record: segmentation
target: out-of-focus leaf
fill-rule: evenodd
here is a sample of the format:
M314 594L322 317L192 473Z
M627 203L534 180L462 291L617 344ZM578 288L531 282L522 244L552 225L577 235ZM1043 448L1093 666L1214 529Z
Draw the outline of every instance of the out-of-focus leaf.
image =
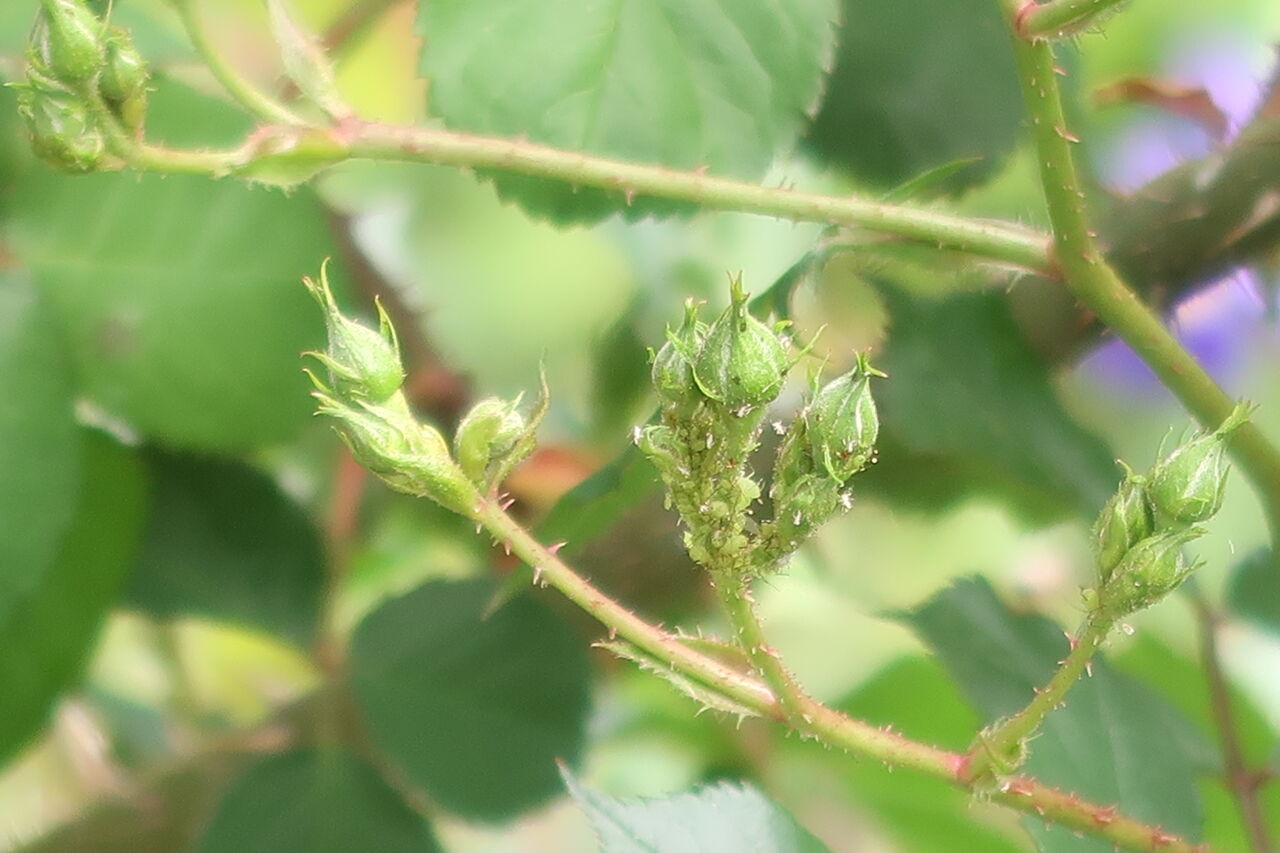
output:
M329 250L328 231L320 206L308 191L292 196L199 177L108 174L66 177L35 166L20 179L11 200L7 234L13 252L31 269L38 285L49 294L65 328L87 397L145 434L171 445L213 450L231 450L289 438L308 417L311 407L297 353L322 344L322 319L298 280L314 270ZM181 120L191 115L196 125L219 133L229 121L214 103L178 93L156 99L160 134L179 138L191 132Z
M234 622L280 634L304 646L312 639L324 590L325 562L319 535L302 509L290 500L268 476L242 463L152 452L146 458L152 486L153 506L137 568L131 578L125 597L130 604L160 618L196 615Z
M857 802L872 813L877 823L905 852L930 853L941 850L980 853L1013 853L1026 847L987 820L970 795L941 780L915 773L889 773L877 763L845 761L843 756L834 756L840 763L839 776L846 780ZM904 658L890 664L838 705L842 711L876 725L887 725L916 740L953 749L965 749L981 723L936 662L926 658Z
M271 757L256 765L225 794L196 850L202 853L345 853L356 850L383 853L438 853L441 849L428 826L365 761L335 749L291 753Z
M145 485L141 468L131 453L96 433L84 432L80 438L82 449L82 477L73 506L73 518L39 584L11 602L6 615L0 619L0 681L4 692L3 711L0 715L0 762L40 730L56 698L76 681L106 613L115 601L132 561L145 511Z
M449 0L422 4L418 33L425 39L420 70L431 79L430 108L453 129L529 139L572 150L687 169L706 167L713 174L750 179L760 178L775 156L794 142L807 111L818 98L823 70L833 48L837 9L833 0L798 0L727 4L711 0L658 0L639 4L617 3L584 4L573 0ZM680 208L637 200L629 206L625 185L613 193L579 191L537 180L503 176L497 186L530 212L561 221L595 221L620 208L637 217Z
M508 817L553 797L560 789L555 763L557 758L574 764L582 751L589 700L589 666L582 642L558 617L530 597L517 598L483 620L482 615L495 590L488 581L436 581L382 605L362 621L353 638L350 665L352 687L367 719L372 740L387 758L444 807L463 816L491 821Z
M1024 771L1030 776L1102 803L1118 805L1122 812L1192 839L1200 837L1202 814L1195 779L1197 757L1186 749L1188 727L1184 719L1151 689L1117 672L1099 657L1092 664L1092 676L1081 680L1068 695L1065 706L1051 713L1030 743L1030 756ZM1012 612L997 597L985 579L973 578L958 582L902 617L930 646L972 704L988 722L1013 713L1025 705L1069 651L1062 629L1043 617ZM1031 818L1025 822L1042 850L1051 853L1110 852L1111 844L1078 836Z
M1000 292L963 292L936 299L915 297L892 285L877 281L889 313L891 326L887 347L877 364L890 375L875 388L884 426L879 464L861 478L859 485L911 503L944 503L972 488L999 494L1016 510L1038 521L1068 515L1091 518L1114 488L1118 475L1111 455L1101 441L1070 418L1054 391L1048 366L1021 337Z
M1252 553L1233 567L1227 595L1227 603L1233 614L1280 635L1280 565L1271 549L1263 548Z
M749 785L724 782L694 791L652 799L618 799L590 790L565 771L564 781L573 797L587 813L599 838L601 853L737 853L748 850L776 853L825 853L828 848L795 821L789 813Z
M599 338L593 352L591 398L593 432L598 442L614 445L643 415L640 410L650 395L650 368L647 353L648 342L641 339L636 324L642 312L641 302L636 302Z
M624 452L562 497L538 528L538 537L545 542L567 542L565 554L571 554L583 548L614 524L624 513L658 490L660 483L656 470L648 459L634 446L629 446Z
M25 278L15 273L0 273L0 369L6 402L0 405L0 625L17 604L39 586L74 515L80 478L80 445L73 412L74 381L55 316Z
M950 177L953 190L988 174L1015 146L1022 118L1022 103L1007 29L999 7L983 0L950 0L940 3L901 3L896 0L843 0L844 16L836 69L827 83L825 99L808 135L809 144L822 158L845 167L862 181L888 189L926 170L963 158L983 158L984 167L961 170Z

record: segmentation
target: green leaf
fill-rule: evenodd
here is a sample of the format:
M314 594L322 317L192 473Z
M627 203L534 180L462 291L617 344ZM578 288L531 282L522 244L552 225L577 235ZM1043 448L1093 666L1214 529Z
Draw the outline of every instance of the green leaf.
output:
M15 254L31 269L38 285L49 294L65 328L86 395L112 415L120 417L142 433L174 446L226 451L287 439L306 421L312 408L297 353L323 343L322 321L298 280L315 269L331 247L323 211L309 191L291 195L198 177L114 174L65 177L34 166L19 181L12 195L7 237ZM220 133L237 120L224 115L216 104L180 90L160 92L153 105L161 137L182 137L197 127Z
M568 771L563 771L564 781L573 797L587 813L598 836L601 853L736 853L746 850L774 853L824 853L828 848L795 821L790 814L749 785L724 782L694 791L653 799L618 799L590 790L579 783Z
M1022 337L1000 292L963 292L936 299L911 296L896 286L878 281L893 325L885 352L877 362L891 377L876 388L882 411L880 461L859 484L906 503L944 504L975 489L999 495L1029 518L1046 521L1070 515L1091 519L1115 487L1119 474L1105 444L1074 421L1054 393L1049 367Z
M504 819L552 798L560 789L555 760L575 763L582 752L589 701L589 667L583 643L564 622L530 597L517 598L484 620L482 614L495 589L491 582L434 581L379 607L360 624L352 641L350 665L352 687L367 720L372 740L388 759L444 807L466 817L488 820Z
M73 519L40 583L24 596L11 602L7 614L0 619L0 682L3 686L4 710L0 715L0 762L7 758L41 729L56 698L77 680L106 613L114 603L131 564L144 517L145 489L142 471L132 454L97 433L85 432L80 437L82 448L82 477L73 506Z
M834 0L781 0L730 4L715 0L654 0L644 3L610 2L585 4L571 0L448 0L422 4L418 31L425 41L420 70L431 78L430 109L455 130L514 137L615 158L687 169L705 167L713 174L749 179L761 177L776 155L794 143L806 113L818 97L823 69L834 47ZM624 186L612 194L582 191L529 178L504 177L497 183L502 194L518 199L527 212L562 221L595 221L621 208L634 217L680 209L671 204L627 203Z
M567 541L565 554L571 554L581 549L606 531L627 511L658 490L660 483L657 472L650 461L634 446L629 446L620 455L561 497L538 528L537 534L542 542Z
M323 549L317 532L304 510L287 497L270 477L242 463L169 454L153 450L145 456L152 486L153 508L138 563L125 595L129 604L162 619L192 614L233 622L277 633L305 647L313 637L322 601L326 573Z
M69 363L55 318L26 279L13 272L0 273L0 371L8 404L0 405L0 584L0 623L15 604L39 586L74 515L80 476L80 449L73 409L74 386Z
M251 769L225 794L196 850L200 853L345 853L358 850L382 853L435 853L441 850L428 826L365 761L337 750L289 753L268 758Z
M858 804L870 812L877 823L905 852L918 853L977 851L984 853L1014 853L1025 848L986 820L971 795L941 780L915 773L889 773L877 763L848 762L846 756L834 755L840 777L845 779ZM875 725L890 725L904 735L923 742L960 750L966 748L981 723L935 660L915 657L895 660L837 706L846 713Z
M1193 839L1200 836L1202 813L1195 781L1197 759L1204 748L1189 752L1185 740L1189 727L1176 711L1149 688L1117 672L1099 657L1092 664L1092 677L1083 679L1069 692L1065 706L1051 713L1030 743L1030 756L1024 771L1030 776L1104 804L1117 804L1122 812ZM1048 679L1068 650L1068 641L1059 626L1039 616L1013 613L999 600L985 579L971 578L958 582L903 617L933 650L968 699L988 722L1018 711ZM1111 851L1110 845L1029 819L1026 824L1044 852Z
M1252 553L1235 565L1232 570L1227 595L1227 604L1233 614L1275 633L1280 633L1280 566L1270 548L1262 548Z
M650 380L650 365L646 352L647 342L641 338L637 329L644 305L638 299L597 339L592 351L590 402L591 406L592 434L597 441L613 443L646 415L640 409L652 400L652 386Z
M895 0L843 0L844 19L835 71L826 86L826 97L807 137L811 148L822 157L845 168L864 182L887 189L943 164L962 159L983 158L984 165L950 175L953 191L989 174L1016 145L1022 118L1022 104L1007 28L998 5L985 0L950 0L938 3L902 3Z

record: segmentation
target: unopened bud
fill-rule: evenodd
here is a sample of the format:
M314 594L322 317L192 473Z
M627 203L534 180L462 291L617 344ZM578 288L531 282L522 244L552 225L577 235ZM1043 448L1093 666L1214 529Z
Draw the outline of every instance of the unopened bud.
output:
M870 388L870 378L885 375L872 367L865 355L859 355L857 364L853 370L831 382L815 395L805 414L812 452L834 480L844 482L866 466L871 460L879 429L878 413Z
M1182 554L1182 547L1205 532L1199 528L1190 528L1156 534L1142 540L1130 548L1111 573L1098 587L1093 606L1104 617L1116 620L1157 603L1180 585L1195 567L1187 565Z
M517 442L527 429L525 419L516 408L520 400L509 402L494 398L488 398L476 404L461 420L455 433L454 444L457 460L464 473L475 483L484 485L492 462L503 458L512 451Z
M1237 406L1224 422L1213 432L1201 431L1175 449L1151 470L1148 494L1153 506L1160 515L1181 524L1193 524L1207 520L1221 508L1229 466L1226 459L1226 440L1229 434L1248 420L1249 410L1244 406Z
M391 407L376 406L362 400L348 403L331 397L326 386L313 376L318 390L313 394L320 403L317 412L339 420L338 431L358 461L396 490L417 496L431 498L447 508L464 515L470 515L478 503L475 489L451 459L447 443L439 431L428 425L416 422Z
M33 69L29 69L27 83L21 87L19 94L19 110L24 119L31 138L33 152L43 160L60 169L71 172L91 172L103 166L107 158L106 142L103 135L80 98L55 81L45 78Z
M735 279L731 286L731 303L709 328L701 350L693 366L695 382L707 397L733 409L761 406L770 402L778 395L790 365L779 335L747 311L747 295L742 290L740 279Z
M307 277L303 282L324 310L328 337L327 353L310 353L330 370L333 389L339 397L366 400L375 403L385 402L400 388L404 378L397 338L388 317L379 304L379 330L375 331L344 316L337 306L327 281L327 263L322 269L319 283Z
M91 80L103 70L105 57L105 47L103 37L104 26L80 0L43 0L30 39L31 60L38 60L44 71L62 83L74 86Z
M1151 508L1146 493L1146 478L1129 470L1126 465L1126 476L1118 489L1107 502L1099 514L1093 529L1100 581L1105 583L1112 571L1135 544L1151 535L1155 531Z
M694 379L693 364L698 356L708 329L707 325L698 319L698 304L691 299L686 302L685 318L680 328L674 332L668 330L666 343L654 354L651 374L653 384L661 400L668 403L682 403L699 396L699 391Z
M105 64L98 83L99 91L127 128L136 132L142 128L146 114L149 73L147 64L135 47L129 34L120 28L112 28L106 38Z

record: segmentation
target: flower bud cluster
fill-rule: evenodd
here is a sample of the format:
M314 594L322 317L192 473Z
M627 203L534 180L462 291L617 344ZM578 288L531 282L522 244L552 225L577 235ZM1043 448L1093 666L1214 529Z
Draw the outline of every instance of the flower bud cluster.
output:
M667 488L668 504L678 509L686 528L685 545L692 559L718 574L747 576L768 570L789 555L817 526L850 505L845 483L872 460L879 424L868 380L879 375L862 357L854 370L819 390L790 428L774 424L785 436L776 458L771 493L775 518L757 524L751 517L763 491L749 468L750 455L756 450L767 406L777 397L794 362L781 326L770 327L750 314L740 280L732 281L730 304L710 325L699 319L696 303L688 302L682 325L652 357L652 380L662 405L660 421L636 431L636 442L658 469Z
M19 87L19 109L25 120L37 156L66 171L85 172L114 165L107 148L112 129L140 135L146 112L148 69L127 31L100 21L82 0L42 0L26 49L26 79Z
M1086 605L1099 616L1113 621L1156 603L1181 584L1196 566L1185 561L1182 547L1205 533L1196 525L1210 519L1221 507L1229 467L1226 460L1226 443L1230 434L1248 419L1248 407L1241 405L1216 429L1198 431L1157 462L1145 476L1126 468L1126 475L1116 493L1106 502L1094 525L1093 532L1098 578L1096 587L1085 591Z
M319 403L318 413L336 419L338 431L358 461L398 491L431 498L453 511L470 516L475 512L479 497L474 483L454 461L447 441L436 428L415 420L400 389L404 377L396 335L386 315L379 305L380 327L377 332L343 315L338 308L324 267L319 280L304 279L304 283L323 310L328 337L327 351L306 353L327 368L327 381L307 370L315 387L313 395Z

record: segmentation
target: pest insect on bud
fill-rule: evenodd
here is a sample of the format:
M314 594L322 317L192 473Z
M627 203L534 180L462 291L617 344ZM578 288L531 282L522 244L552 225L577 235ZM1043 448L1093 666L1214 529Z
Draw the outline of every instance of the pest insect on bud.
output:
M1106 503L1100 512L1093 529L1100 580L1105 583L1112 571L1135 544L1154 533L1154 520L1146 492L1147 480L1126 467L1126 475L1119 488Z
M1122 618L1156 603L1173 591L1188 577L1195 567L1186 563L1182 554L1182 547L1205 532L1195 527L1159 533L1144 539L1132 547L1094 593L1091 606L1104 617L1114 620Z
M510 452L528 428L524 418L517 409L520 400L504 401L497 398L487 398L476 404L461 420L455 433L454 444L457 461L464 472L474 483L483 484L491 462L503 458Z
M782 342L778 334L747 312L747 295L742 290L741 279L737 278L731 284L731 305L709 326L702 348L693 365L694 378L698 386L707 397L733 409L761 406L773 400L779 393L790 364Z
M805 414L812 452L834 480L844 482L866 466L871 459L879 429L878 413L870 388L870 378L886 376L871 366L866 355L860 354L856 365L851 371L829 383L816 394Z
M379 330L375 331L344 316L338 309L327 281L327 262L322 268L319 282L306 277L304 283L324 310L328 337L327 353L309 353L329 369L334 390L339 397L366 400L375 403L385 402L400 388L404 378L397 338L388 317L379 304Z
M691 299L685 303L685 318L680 328L674 332L668 329L666 342L652 358L652 382L661 400L667 403L680 404L700 395L693 374L693 363L697 358L708 329L707 325L698 319L698 303Z
M1226 438L1248 420L1249 409L1242 405L1236 407L1216 430L1197 432L1192 438L1176 448L1151 470L1148 494L1157 513L1180 524L1193 524L1207 520L1217 512L1222 504L1229 465L1226 460Z
M49 164L69 172L91 172L103 166L107 158L105 139L80 98L55 81L44 77L33 68L28 70L27 82L19 87L19 111L25 120L34 153Z
M67 85L74 86L90 81L103 70L105 57L103 25L80 0L42 0L42 6L31 34L29 44L29 55L33 63L38 62L49 75Z

